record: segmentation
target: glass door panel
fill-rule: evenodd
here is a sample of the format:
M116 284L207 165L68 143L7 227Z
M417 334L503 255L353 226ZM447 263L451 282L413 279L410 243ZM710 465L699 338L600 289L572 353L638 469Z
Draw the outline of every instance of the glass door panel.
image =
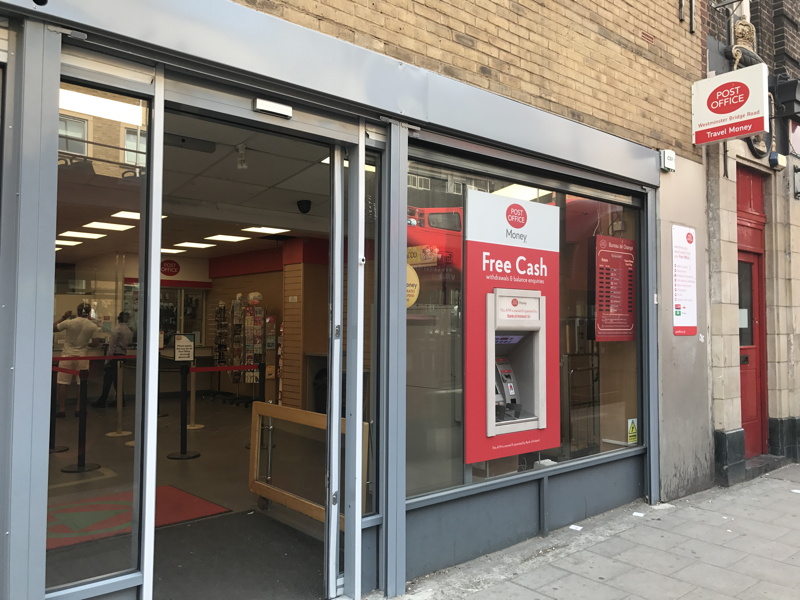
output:
M138 471L138 455L126 444L141 427L136 415L140 363L133 333L138 327L131 294L126 294L125 279L138 277L140 234L139 216L143 213L147 190L147 146L128 150L125 141L128 129L146 136L150 106L146 100L63 82L60 90L57 219L54 260L56 276L53 315L52 397L47 534L46 584L49 589L139 569L138 529L141 517L135 483Z

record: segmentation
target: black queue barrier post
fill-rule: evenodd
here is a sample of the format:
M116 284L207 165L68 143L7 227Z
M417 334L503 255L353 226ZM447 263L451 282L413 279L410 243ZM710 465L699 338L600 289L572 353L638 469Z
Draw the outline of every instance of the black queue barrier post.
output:
M59 453L67 451L69 447L61 445L55 446L56 428L57 402L57 373L54 369L52 373L51 392L51 408L50 421L49 444L49 453Z
M79 400L80 406L79 413L78 460L77 464L64 467L60 471L67 473L80 473L87 472L99 469L100 465L96 463L86 463L86 439L87 417L87 408L88 370L81 370L79 377L80 384L79 389Z
M200 452L187 450L188 438L188 385L189 365L183 364L180 369L181 377L181 420L180 427L181 431L180 440L180 451L171 453L167 455L167 459L180 460L186 460L196 458L200 456Z

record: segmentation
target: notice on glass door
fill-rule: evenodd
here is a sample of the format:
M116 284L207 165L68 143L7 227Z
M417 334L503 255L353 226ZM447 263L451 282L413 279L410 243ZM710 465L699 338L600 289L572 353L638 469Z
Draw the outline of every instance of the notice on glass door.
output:
M672 226L673 284L673 332L675 336L693 336L697 334L697 267L696 238L695 229L676 225Z

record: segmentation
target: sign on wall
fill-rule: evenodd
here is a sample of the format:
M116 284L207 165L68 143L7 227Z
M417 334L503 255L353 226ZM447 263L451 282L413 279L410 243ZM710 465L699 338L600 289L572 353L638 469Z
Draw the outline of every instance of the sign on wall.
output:
M676 225L672 225L673 282L673 332L675 336L693 336L697 334L697 313L696 236L695 229Z
M468 464L555 447L560 443L559 294L559 209L555 206L515 200L469 189L466 204L464 285L465 295L465 376L465 459Z
M694 144L701 145L752 136L769 131L768 72L766 65L762 63L695 82L692 86L692 132Z
M595 340L599 342L606 341L633 341L635 332L635 241L598 234L595 238L595 279L596 301Z

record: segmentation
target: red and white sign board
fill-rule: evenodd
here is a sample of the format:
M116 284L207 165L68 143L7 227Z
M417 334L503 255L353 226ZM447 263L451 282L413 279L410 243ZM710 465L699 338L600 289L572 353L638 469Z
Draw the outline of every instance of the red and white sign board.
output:
M695 82L692 86L692 126L693 144L703 145L728 140L749 137L769 131L768 74L768 70L765 64L759 64Z
M635 337L636 301L635 272L635 241L627 239L601 235L596 235L595 240L595 279L596 301L595 341L633 341Z
M469 189L466 203L465 226L465 256L464 273L465 307L464 337L465 341L464 395L465 399L465 460L467 464L556 447L560 445L559 294L559 209L555 206L515 200ZM547 307L545 314L545 356L538 368L546 370L546 428L498 434L490 438L487 434L487 401L495 402L487 398L487 335L492 335L487 330L487 295L493 294L495 289L539 291ZM525 320L539 318L539 313L522 310L512 299L497 306L502 316Z
M697 334L697 255L696 251L697 243L695 229L686 227L673 225L672 230L673 278L673 332L675 336L693 336Z

